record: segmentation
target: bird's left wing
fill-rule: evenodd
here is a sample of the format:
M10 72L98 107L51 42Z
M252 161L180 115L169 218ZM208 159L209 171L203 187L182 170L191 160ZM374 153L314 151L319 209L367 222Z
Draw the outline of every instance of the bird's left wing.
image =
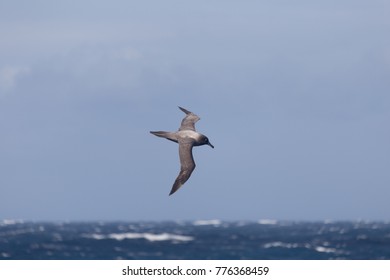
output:
M183 111L186 115L183 119L180 126L179 131L184 130L190 130L195 131L195 124L200 118L195 114L181 107L178 108Z

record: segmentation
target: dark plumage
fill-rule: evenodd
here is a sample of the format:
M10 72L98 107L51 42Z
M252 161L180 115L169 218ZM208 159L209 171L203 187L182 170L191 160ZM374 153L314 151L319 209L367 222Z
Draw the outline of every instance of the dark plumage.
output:
M168 139L179 144L179 155L181 167L180 172L173 185L169 195L171 195L174 193L188 180L196 166L193 158L192 151L193 146L209 145L213 148L215 147L211 144L206 136L200 133L196 132L195 128L195 124L200 118L193 113L181 107L179 107L186 115L183 119L181 123L179 130L175 132L157 131L149 131L154 135Z

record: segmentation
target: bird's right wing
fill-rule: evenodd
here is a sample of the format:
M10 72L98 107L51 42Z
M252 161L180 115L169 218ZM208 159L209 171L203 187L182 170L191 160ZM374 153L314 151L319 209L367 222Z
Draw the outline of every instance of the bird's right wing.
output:
M179 154L181 167L180 172L174 183L170 193L169 195L172 195L174 193L188 180L196 166L192 154L193 140L186 139L188 140L179 140Z

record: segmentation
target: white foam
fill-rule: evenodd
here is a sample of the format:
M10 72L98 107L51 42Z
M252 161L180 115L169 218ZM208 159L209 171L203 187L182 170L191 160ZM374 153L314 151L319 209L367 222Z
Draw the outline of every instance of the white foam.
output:
M211 220L198 220L193 222L193 225L197 226L201 226L210 225L217 226L221 225L221 221L217 219L213 219Z
M269 219L260 219L258 222L259 224L264 225L274 225L278 223L278 221L277 220Z
M368 238L368 236L363 234L361 234L357 236L356 239L359 240L363 240Z
M339 251L337 249L325 247L319 246L318 246L314 248L317 252L326 253L339 253Z
M276 241L278 242L273 242L267 243L263 245L263 248L267 249L269 248L278 247L291 249L292 248L297 248L301 247L302 248L313 249L318 252L323 253L331 253L340 254L344 253L343 251L328 247L318 246L314 247L307 243L305 244L291 243L287 243Z
M264 244L263 247L264 248L268 249L269 248L275 247L290 248L298 248L299 246L299 244L295 243L285 243L277 241L278 242L272 242Z
M85 237L94 239L99 240L107 238L104 236L106 235L98 234L91 234L89 235L85 235Z
M23 223L23 220L15 220L9 219L5 219L1 221L0 224L5 225L14 225L19 223Z
M145 239L152 242L159 241L173 241L186 242L194 240L194 238L190 236L172 234L168 233L155 234L151 233L113 233L108 235L98 234L92 234L85 237L96 239L98 240L105 239L114 239L120 241L124 240L125 239Z

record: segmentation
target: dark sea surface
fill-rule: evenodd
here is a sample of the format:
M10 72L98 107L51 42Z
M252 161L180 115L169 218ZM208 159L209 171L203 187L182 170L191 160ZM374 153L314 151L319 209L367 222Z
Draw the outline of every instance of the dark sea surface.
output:
M224 259L304 260L341 259L353 260L358 259L390 259L390 222L292 222L268 220L263 220L256 222L226 222L217 220L185 222L62 222L52 223L5 220L0 222L0 259L12 259L25 260L42 259L46 260L53 259L90 259L94 260L101 259L109 260L114 259Z

